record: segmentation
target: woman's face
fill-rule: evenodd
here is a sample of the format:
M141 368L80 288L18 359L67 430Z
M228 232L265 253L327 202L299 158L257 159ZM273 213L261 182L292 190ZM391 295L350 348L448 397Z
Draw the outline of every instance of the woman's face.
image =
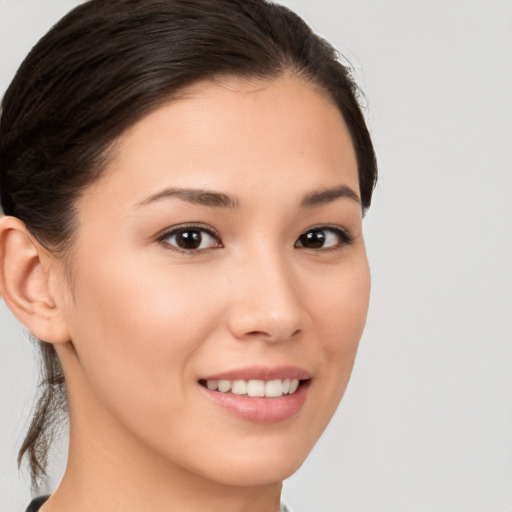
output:
M63 304L74 350L59 350L68 381L72 424L77 419L97 437L107 436L112 449L137 450L213 481L238 485L258 485L282 480L300 466L328 423L345 391L366 317L370 282L362 231L356 158L348 132L337 108L322 94L299 78L283 77L269 81L247 82L232 79L198 84L181 97L144 118L121 137L105 175L85 191L77 206L79 220L73 253L69 295Z

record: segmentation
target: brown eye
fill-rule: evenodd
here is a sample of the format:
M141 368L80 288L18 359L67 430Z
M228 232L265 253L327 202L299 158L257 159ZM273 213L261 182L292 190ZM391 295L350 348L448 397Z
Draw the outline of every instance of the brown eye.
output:
M342 228L328 226L330 227L321 227L309 229L300 235L294 247L300 247L308 249L334 249L342 247L349 244L352 240L351 236Z
M299 238L300 245L303 247L316 249L323 247L326 238L324 230L311 230L302 234Z
M181 248L189 250L194 249L198 249L201 245L203 236L199 230L187 230L176 233L175 239L176 237L176 245Z
M206 249L218 247L222 247L221 242L215 234L204 228L194 227L181 227L168 232L159 239L172 247L185 251L200 251Z

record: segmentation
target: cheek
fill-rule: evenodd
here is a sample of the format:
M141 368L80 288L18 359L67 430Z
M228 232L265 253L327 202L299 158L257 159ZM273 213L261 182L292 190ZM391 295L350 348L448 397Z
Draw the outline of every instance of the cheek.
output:
M320 347L319 354L322 359L323 371L321 377L323 384L328 391L325 396L333 397L327 414L332 414L342 397L349 380L360 340L365 325L368 308L370 289L370 274L366 258L362 258L349 266L341 267L338 275L323 283L321 294L315 297L314 309L318 320L315 336Z
M332 351L341 355L348 351L352 351L356 349L365 325L368 309L370 290L370 273L366 257L359 257L345 266L340 266L339 272L334 275L327 276L315 297L312 306L321 320L320 323L325 331L325 335L321 337Z
M191 280L186 270L174 269L172 275L167 268L147 265L139 260L136 266L117 257L115 263L104 260L98 265L81 266L82 274L77 276L75 304L70 320L72 339L88 382L99 398L109 402L109 406L118 410L131 410L134 403L141 407L140 413L148 418L165 415L170 396L178 396L189 361L207 336L218 317L210 301L206 304L204 288L199 279Z
M145 262L143 258L135 259L110 258L114 261L103 261L98 265L87 265L87 261L82 267L82 278L78 279L74 321L80 331L94 330L96 335L92 339L109 339L112 346L121 345L125 350L131 345L149 354L154 350L173 347L178 351L181 339L194 340L199 324L196 320L199 313L203 316L203 321L200 325L206 324L205 331L209 328L206 305L212 306L205 291L204 279L183 266L171 269L163 263Z

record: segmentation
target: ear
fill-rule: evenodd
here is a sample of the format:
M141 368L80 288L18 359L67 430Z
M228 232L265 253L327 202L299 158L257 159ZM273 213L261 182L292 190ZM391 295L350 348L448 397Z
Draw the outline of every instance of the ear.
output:
M55 258L32 236L23 222L14 217L7 216L0 219L0 293L4 301L14 314L28 329L34 336L43 341L51 343L62 343L70 340L69 332L63 314L62 308L58 304L62 302L55 294L50 285L52 273L57 271Z

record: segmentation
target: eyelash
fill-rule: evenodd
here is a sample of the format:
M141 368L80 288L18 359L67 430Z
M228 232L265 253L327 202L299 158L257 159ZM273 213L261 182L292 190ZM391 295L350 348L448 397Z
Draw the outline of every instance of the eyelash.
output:
M327 252L340 250L349 245L353 242L353 238L351 234L345 229L339 226L327 225L317 225L309 228L302 233L299 237L294 247L304 247L305 249L322 251L323 252ZM309 248L302 246L297 245L301 238L309 233L316 232L326 232L334 235L339 238L339 242L332 246L325 247L321 247L317 249L313 248Z
M222 248L223 246L218 233L207 225L191 223L193 224L186 224L175 227L167 231L158 237L158 241L162 243L170 249L186 254L193 255L198 254L211 249ZM185 233L188 231L196 231L206 233L218 242L218 246L201 249L186 249L170 243L166 240L174 236L177 236L181 233Z
M193 255L199 254L212 249L223 248L220 236L217 232L207 225L193 223L177 226L165 232L158 237L157 241L160 242L170 249L184 254ZM340 250L349 245L353 242L353 238L348 231L339 226L324 225L313 226L302 232L293 247L314 251L330 252ZM193 231L206 233L213 239L217 241L217 245L211 247L187 249L168 242L169 238L178 236L188 231ZM339 242L332 246L313 248L302 245L301 238L312 232L325 232L339 237Z

